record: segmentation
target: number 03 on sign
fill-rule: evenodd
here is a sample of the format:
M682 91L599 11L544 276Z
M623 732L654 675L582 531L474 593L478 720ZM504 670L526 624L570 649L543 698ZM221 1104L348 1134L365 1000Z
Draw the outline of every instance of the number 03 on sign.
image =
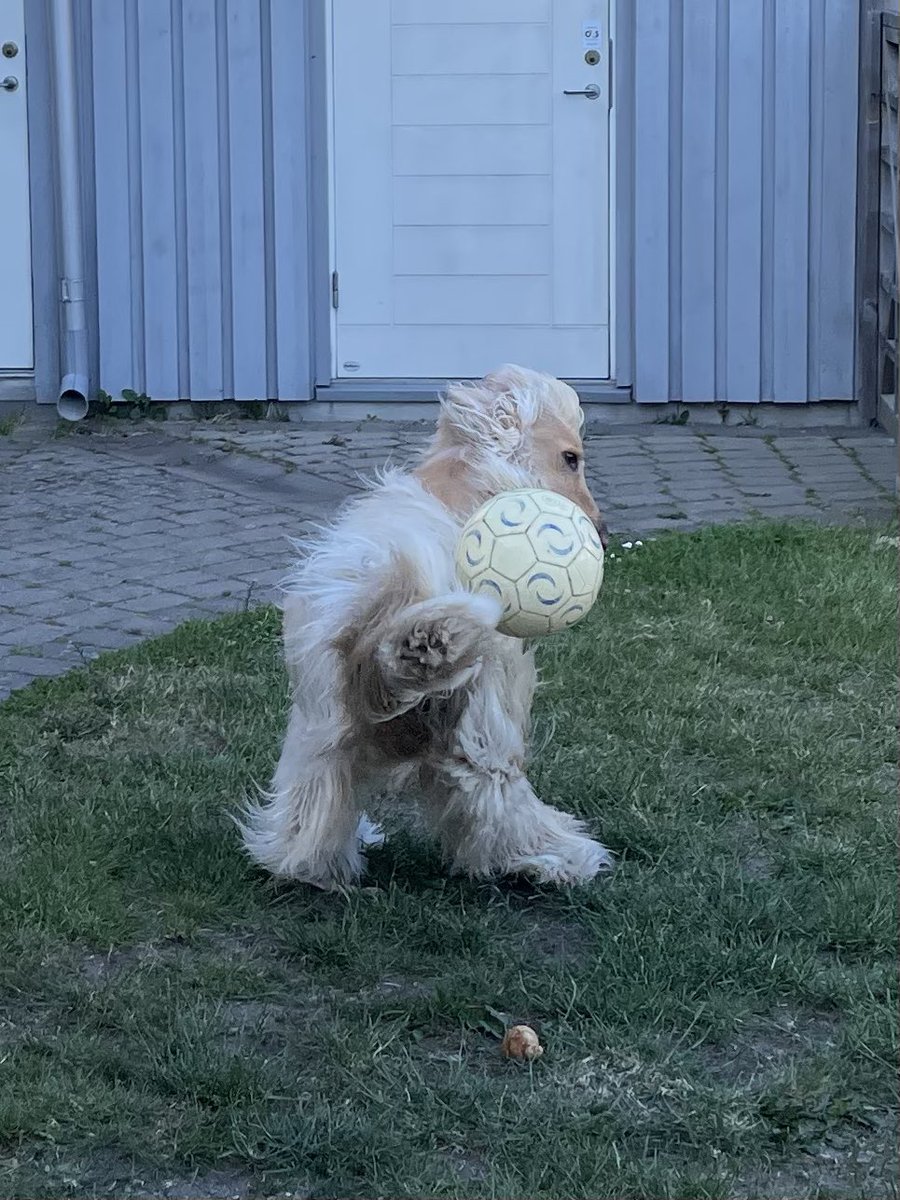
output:
M601 37L600 22L585 22L582 26L582 46L586 49L599 49Z

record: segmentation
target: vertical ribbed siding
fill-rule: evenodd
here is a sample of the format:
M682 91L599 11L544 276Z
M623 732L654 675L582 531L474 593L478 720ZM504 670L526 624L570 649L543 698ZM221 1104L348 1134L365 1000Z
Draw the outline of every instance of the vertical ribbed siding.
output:
M670 278L669 247L669 106L662 100L670 94L670 6L651 0L636 0L634 18L634 154L633 309L634 331L634 393L637 398L651 400L669 396Z
M633 275L634 387L639 401L852 399L858 0L617 0L634 29L635 58L619 66L620 78L633 81L633 166L619 199L633 193L633 264L621 259L622 287ZM311 232L308 201L306 6L295 0L91 0L100 384L115 395L129 387L162 398L305 399L311 394L310 241L328 242L322 214Z
M635 395L641 401L801 402L853 397L853 255L855 216L858 8L856 0L634 0L635 8Z
M774 262L775 256L774 231L775 193L773 155L775 123L774 94L775 64L775 0L764 0L762 36L762 96L760 142L761 188L760 287L759 352L760 357L759 396L748 393L748 399L772 398L774 390ZM739 279L751 279L752 265L747 262L746 247L737 247L731 263L731 273ZM736 392L731 394L739 394L745 383L738 378Z
M732 0L728 6L728 39L722 51L728 62L728 84L725 96L720 98L727 133L724 159L719 160L719 177L724 180L724 188L717 196L716 220L725 227L724 245L717 243L717 305L721 305L723 336L717 345L721 358L721 374L717 373L718 396L761 396L761 372L763 267L762 238L765 177L763 169L763 127L766 121L764 105L766 71L765 50L766 4L773 0Z
M728 98L731 85L730 50L732 33L729 0L716 0L717 7L716 30L715 112L714 197L713 204L715 235L713 254L714 271L713 360L713 379L716 396L727 395L729 331L728 326L728 286L727 269L730 220L728 197L730 165L729 110Z
M177 376L179 396L191 395L190 366L190 326L188 296L188 245L187 222L186 145L185 122L175 117L173 121L173 138L175 213L176 282ZM173 91L173 115L185 112L184 13L178 0L171 0L171 23L172 27L171 52Z
M668 374L670 390L680 394L682 387L682 311L681 298L683 227L683 136L682 103L684 80L684 0L671 0L669 32L669 78L670 94L677 98L677 103L669 105L668 118L669 142L667 191L668 195L668 323L669 333Z
M293 0L94 0L92 28L100 385L114 395L129 387L160 399L308 399L311 394L305 71L307 66L305 6Z

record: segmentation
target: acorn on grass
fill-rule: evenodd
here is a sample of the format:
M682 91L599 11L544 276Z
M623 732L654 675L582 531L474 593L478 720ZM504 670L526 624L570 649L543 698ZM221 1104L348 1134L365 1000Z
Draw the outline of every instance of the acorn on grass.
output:
M501 1052L505 1057L527 1062L531 1062L543 1055L543 1048L536 1033L529 1025L517 1025L507 1029L501 1043Z

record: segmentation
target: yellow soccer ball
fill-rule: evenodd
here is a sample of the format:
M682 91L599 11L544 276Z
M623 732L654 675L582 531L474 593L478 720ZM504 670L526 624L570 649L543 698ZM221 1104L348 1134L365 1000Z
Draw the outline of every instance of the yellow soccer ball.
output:
M575 504L557 493L536 489L525 489L501 493L484 504L465 524L457 546L456 565L460 580L471 593L495 597L504 607L498 628L501 633L520 638L540 636L568 628L584 617L596 601L603 577L604 550L594 524Z

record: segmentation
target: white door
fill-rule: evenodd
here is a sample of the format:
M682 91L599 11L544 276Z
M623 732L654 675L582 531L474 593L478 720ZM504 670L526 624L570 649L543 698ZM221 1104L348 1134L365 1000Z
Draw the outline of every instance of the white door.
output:
M507 360L571 378L606 378L609 366L609 125L608 0L332 0L333 110L333 232L337 290L335 371L338 377L474 377Z
M33 323L25 63L24 0L0 0L0 164L0 337L0 372L33 369Z

